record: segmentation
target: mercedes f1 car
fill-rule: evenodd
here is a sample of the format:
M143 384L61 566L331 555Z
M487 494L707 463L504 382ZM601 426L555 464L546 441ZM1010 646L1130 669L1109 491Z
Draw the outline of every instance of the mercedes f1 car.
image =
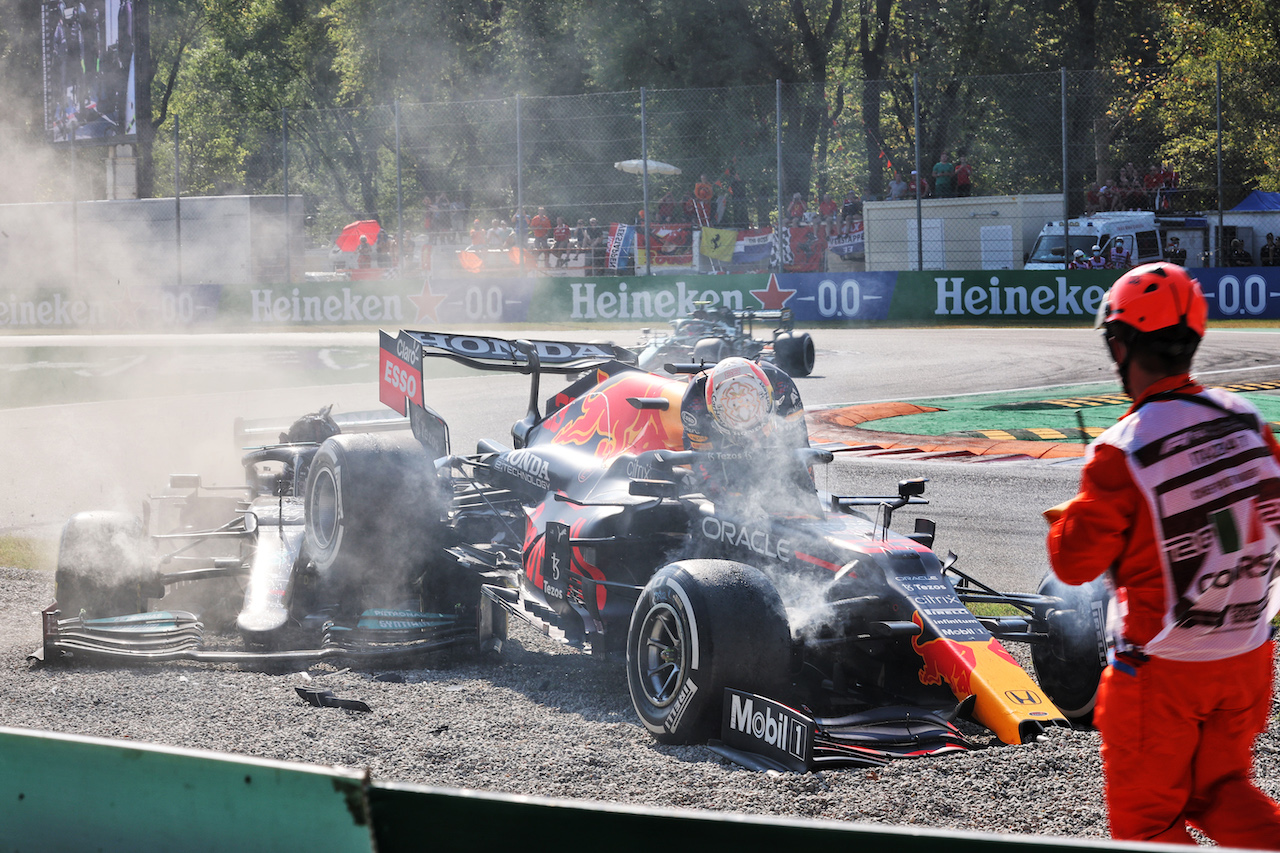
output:
M144 520L103 512L74 516L63 531L55 603L45 610L42 658L224 661L257 664L325 657L386 661L461 645L500 653L512 617L584 651L624 660L635 713L657 741L679 743L715 740L733 756L798 769L966 749L957 718L974 720L1008 743L1025 742L1050 727L1088 718L1102 665L1103 589L1066 590L1048 580L1037 593L998 593L933 553L934 523L918 517L911 533L894 532L893 511L923 503L924 480L905 480L887 495L841 496L816 490L808 469L831 462L832 452L808 446L784 453L781 468L760 461L760 493L717 497L699 477L705 460L684 448L680 409L688 364L661 376L625 363L614 346L404 331L381 335L379 394L410 429L344 432L324 410L299 422L279 439L244 456L247 483L231 494L211 492L194 477L175 477ZM455 452L447 424L423 399L423 381L439 359L530 376L529 406L506 440L482 438L470 452ZM1004 641L1030 642L1038 683L1008 654ZM543 403L539 384L549 374L573 379Z
M788 309L764 310L735 310L724 306L699 303L692 315L671 320L672 331L662 335L646 329L638 348L638 365L645 370L660 372L666 363L700 363L713 364L724 358L738 356L754 360L767 359L790 375L803 377L812 374L815 362L815 348L809 333L795 331L792 311ZM771 338L767 341L755 337L756 323L773 323Z

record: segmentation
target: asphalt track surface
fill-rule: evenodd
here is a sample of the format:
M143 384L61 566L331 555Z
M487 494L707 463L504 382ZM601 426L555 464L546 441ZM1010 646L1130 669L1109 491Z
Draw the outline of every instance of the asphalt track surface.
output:
M1126 408L1096 333L1083 329L819 329L812 332L818 350L815 375L797 381L808 408L813 443L842 448L835 463L819 474L820 487L842 494L891 494L899 478L929 476L927 515L939 523L938 549L956 551L984 580L1007 589L1033 589L1045 569L1041 510L1073 495L1083 446L1077 413L1084 417L1086 435L1095 435ZM237 418L277 420L283 428L293 417L333 403L336 411L383 410L376 392L377 337L374 331L300 334L20 337L0 338L0 465L9 487L0 503L0 532L33 532L53 538L69 514L88 509L139 510L144 496L163 487L170 473L200 473L207 483L239 483L241 449L233 440ZM449 422L455 451L467 452L479 438L504 439L527 405L528 379L517 375L468 375L452 370L425 382L426 398ZM1199 376L1216 385L1256 384L1250 392L1270 420L1279 420L1280 330L1212 331L1198 360ZM640 331L612 329L492 330L499 336L635 343ZM541 387L543 400L556 387L550 376Z

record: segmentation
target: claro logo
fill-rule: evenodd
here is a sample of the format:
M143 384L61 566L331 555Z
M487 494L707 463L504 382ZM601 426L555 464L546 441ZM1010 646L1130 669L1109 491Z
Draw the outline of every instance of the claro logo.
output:
M789 540L775 537L769 531L753 529L748 526L721 520L713 516L708 516L702 520L701 533L708 539L722 542L730 546L748 549L759 555L787 562L792 559L792 550Z
M416 367L420 366L420 348L414 341L399 337L396 341L396 351L399 358L411 365Z

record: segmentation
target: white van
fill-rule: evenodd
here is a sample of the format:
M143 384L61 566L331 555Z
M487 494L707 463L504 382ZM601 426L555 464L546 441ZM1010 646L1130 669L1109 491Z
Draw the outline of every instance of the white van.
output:
M1119 244L1129 251L1131 266L1163 260L1163 249L1160 230L1153 212L1109 212L1069 220L1065 238L1062 220L1047 223L1041 231L1032 250L1026 258L1024 268L1030 270L1063 269L1078 248L1088 257L1093 246L1100 246L1104 257L1108 257L1113 245ZM1064 240L1069 240L1070 244L1064 249Z

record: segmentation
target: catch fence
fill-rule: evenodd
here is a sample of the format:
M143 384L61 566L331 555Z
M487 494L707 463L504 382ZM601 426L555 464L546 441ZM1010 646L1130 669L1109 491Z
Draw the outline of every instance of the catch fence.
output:
M593 221L634 225L650 247L636 271L651 271L665 253L682 259L700 229L766 229L781 221L808 226L833 243L855 226L861 203L890 197L1060 195L1070 215L1110 209L1208 210L1235 203L1253 184L1245 157L1229 155L1225 178L1220 150L1224 117L1212 88L1176 123L1126 82L1107 73L1061 71L1019 75L867 82L836 86L772 85L716 89L640 90L556 97L522 97L426 104L399 103L358 110L285 110L270 113L176 117L157 133L150 153L156 203L166 198L177 212L169 219L152 203L147 235L128 237L131 250L146 243L147 275L181 282L218 280L222 224L215 215L189 220L195 198L276 197L287 225L273 225L264 205L241 274L302 282L304 274L363 263L354 252L335 251L334 240L351 221L376 220L385 234L369 265L420 263L424 249L454 253L467 247L491 253L552 237L561 219L578 245ZM109 254L85 242L113 222L110 209L89 209L120 186L119 150L79 146L62 152L70 160L56 214L41 221L74 259L56 261L53 276L113 275ZM935 168L944 154L971 179L934 181ZM981 255L976 247L949 250L959 267ZM535 258L554 271L558 256L542 254ZM915 171L933 186L912 186Z

